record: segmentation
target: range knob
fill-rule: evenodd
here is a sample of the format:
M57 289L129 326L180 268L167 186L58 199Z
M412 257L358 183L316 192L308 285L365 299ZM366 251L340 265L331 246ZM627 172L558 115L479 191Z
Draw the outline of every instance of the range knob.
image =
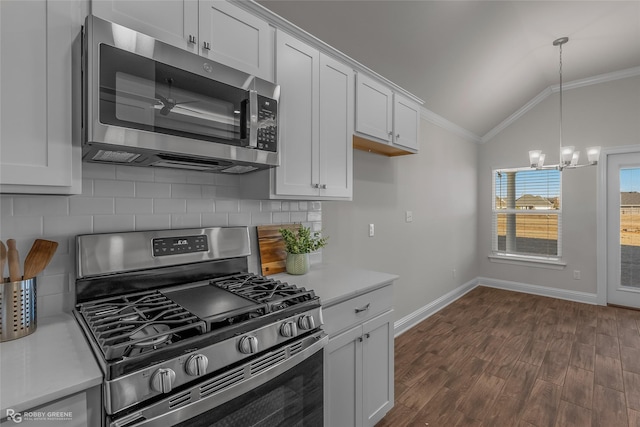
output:
M175 372L169 368L160 368L152 375L151 380L151 386L152 390L162 393L168 393L172 390L172 386L176 376Z
M239 342L238 348L241 353L246 354L258 353L258 341L257 337L253 336L243 336Z
M303 330L310 330L315 328L315 322L313 316L309 315L302 315L298 320L298 327Z
M281 336L286 337L295 337L297 334L297 327L295 322L293 321L287 321L282 324L280 328L280 332Z
M193 376L200 376L205 374L208 366L208 359L205 355L199 354L195 354L188 358L185 364L185 370L188 375Z

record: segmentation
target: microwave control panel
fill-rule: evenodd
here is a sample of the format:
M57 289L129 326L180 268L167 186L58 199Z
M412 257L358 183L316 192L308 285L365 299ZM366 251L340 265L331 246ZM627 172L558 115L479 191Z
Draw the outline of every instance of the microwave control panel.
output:
M277 150L277 101L260 95L258 95L258 119L257 142L257 148L261 150L276 152Z

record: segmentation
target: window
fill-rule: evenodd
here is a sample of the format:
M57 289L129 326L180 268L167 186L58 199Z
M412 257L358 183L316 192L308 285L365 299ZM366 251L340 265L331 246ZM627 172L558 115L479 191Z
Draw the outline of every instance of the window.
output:
M561 218L562 214L561 203L561 172L557 170L534 170L528 169L516 169L494 170L493 208L492 249L494 255L543 258L556 261L561 255Z

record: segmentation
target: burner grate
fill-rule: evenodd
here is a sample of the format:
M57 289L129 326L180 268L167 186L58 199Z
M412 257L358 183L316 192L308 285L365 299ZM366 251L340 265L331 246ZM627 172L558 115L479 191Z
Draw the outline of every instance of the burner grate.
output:
M80 304L79 311L84 317L106 360L112 360L128 356L132 356L164 346L188 337L203 334L206 330L206 325L203 321L157 291L153 291L111 298L91 303Z
M244 274L239 274L211 281L212 284L262 304L266 304L269 308L269 312L281 310L293 305L316 299L314 292L272 279L256 275L249 273Z

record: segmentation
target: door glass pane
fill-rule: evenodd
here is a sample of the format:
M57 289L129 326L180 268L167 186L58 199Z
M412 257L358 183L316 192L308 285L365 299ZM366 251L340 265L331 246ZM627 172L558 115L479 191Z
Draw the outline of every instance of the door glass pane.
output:
M620 225L621 281L621 286L640 288L640 168L620 168Z

